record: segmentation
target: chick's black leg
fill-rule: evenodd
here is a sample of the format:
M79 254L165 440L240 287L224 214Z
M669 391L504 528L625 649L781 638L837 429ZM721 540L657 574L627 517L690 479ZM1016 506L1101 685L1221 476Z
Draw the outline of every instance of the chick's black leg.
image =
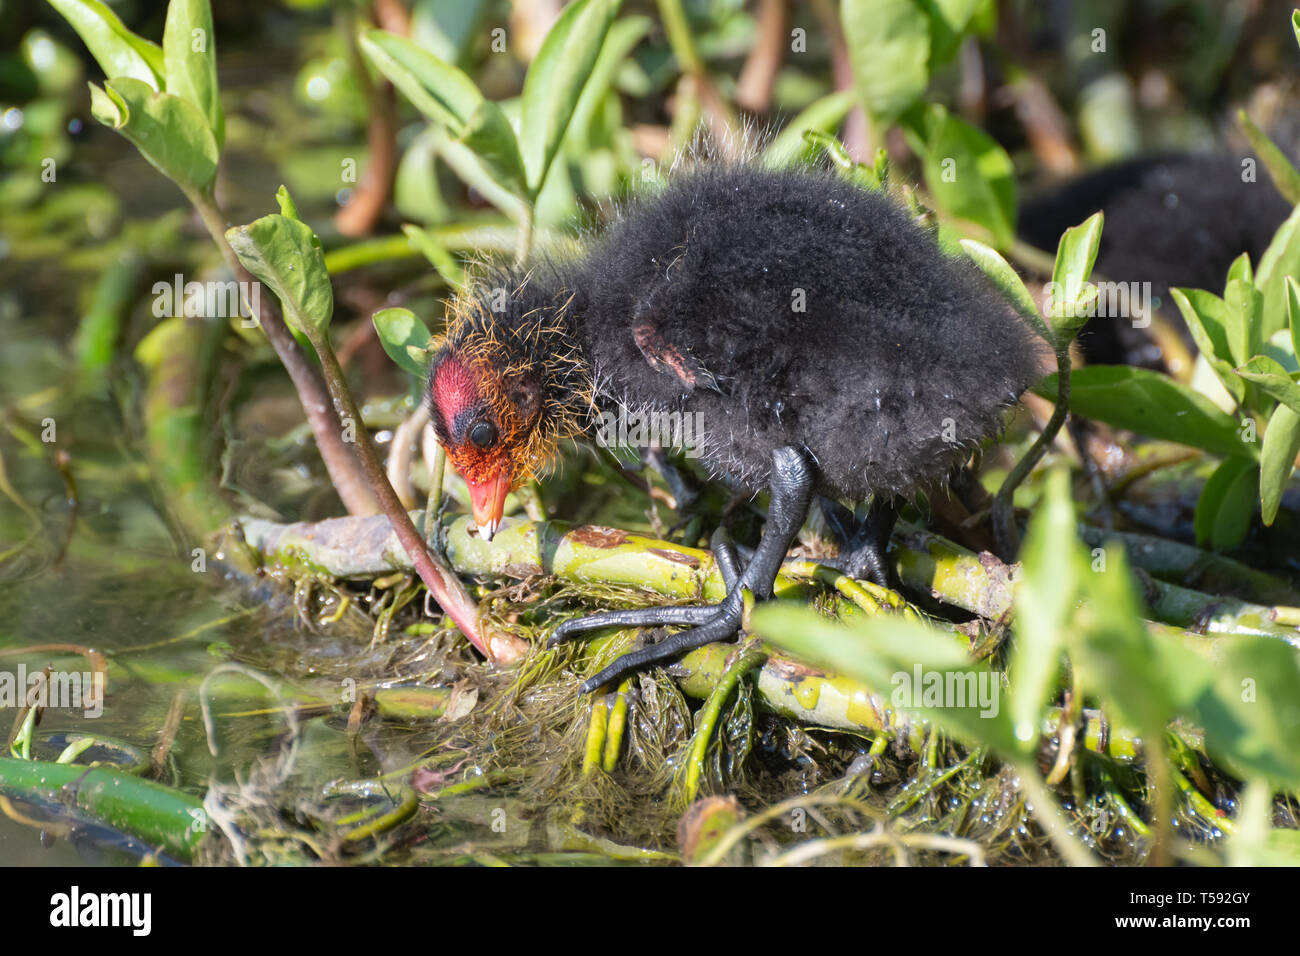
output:
M886 560L888 542L901 511L899 502L891 496L877 495L872 500L865 518L859 523L848 510L835 503L822 500L823 511L829 524L843 542L838 558L822 562L855 579L872 581L884 587L897 589L897 583Z
M771 500L762 540L743 572L736 576L736 557L724 534L715 534L712 547L727 586L727 595L719 605L695 608L671 607L609 612L563 622L549 642L552 646L577 634L609 626L648 626L668 624L695 624L694 628L673 634L658 643L627 654L585 682L581 690L586 693L648 665L676 657L693 648L729 638L740 629L744 609L743 592L747 590L759 601L772 597L774 581L790 545L807 515L813 482L812 471L802 452L788 446L775 450L770 482Z

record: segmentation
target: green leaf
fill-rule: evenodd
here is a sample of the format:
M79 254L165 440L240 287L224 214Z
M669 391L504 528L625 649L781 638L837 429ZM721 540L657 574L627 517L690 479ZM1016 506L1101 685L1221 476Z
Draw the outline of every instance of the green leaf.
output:
M1300 786L1300 750L1294 744L1300 737L1300 654L1286 641L1220 634L1213 642L1212 659L1201 663L1208 668L1207 678L1175 680L1170 683L1180 712L1204 731L1208 756L1240 778L1266 778L1279 790L1292 790ZM1168 653L1159 666L1176 678L1191 671L1191 662L1180 661L1178 656ZM1193 652L1179 646L1182 658L1191 657Z
M1249 459L1241 458L1228 458L1219 465L1204 486L1197 502L1194 518L1194 527L1197 544L1224 551L1235 549L1246 539L1253 516L1257 490L1259 486L1259 464Z
M1300 173L1270 138L1251 121L1243 108L1238 110L1238 120L1252 147L1264 165L1274 185L1285 199L1293 206L1300 202Z
M651 29L653 22L649 17L633 16L620 19L610 27L590 76L583 87L572 117L567 135L571 138L575 131L586 132L591 128L594 116L600 116L597 112L603 105L620 69L631 52Z
M1262 344L1261 325L1262 294L1245 278L1231 278L1227 283L1224 300L1228 321L1227 325L1228 343L1233 364L1241 364L1259 352Z
M566 7L544 40L528 71L523 88L520 145L529 191L535 196L539 191L596 62L603 42L619 6L619 0L578 0Z
M854 93L843 91L831 94L816 101L795 116L761 153L761 164L771 168L782 168L796 161L802 152L806 142L805 132L814 131L833 138L834 131L855 104Z
M421 379L428 373L428 358L427 347L431 338L429 330L416 315L406 308L388 308L375 313L372 320L384 350L395 363L411 374ZM418 355L425 356L422 362Z
M212 15L208 0L171 0L168 7L163 39L163 48L166 73L166 90L193 104L206 119L219 151L224 142L224 114L220 103Z
M195 106L177 96L157 92L145 82L127 77L119 77L106 82L103 88L90 84L92 113L98 121L118 131L135 145L146 160L162 173L182 187L207 192L216 175L219 153L216 141L206 121Z
M1059 242L1050 286L1053 325L1072 339L1089 317L1089 305L1096 295L1095 289L1085 286L1095 263L1104 221L1103 213L1098 212L1079 225L1066 230Z
M1201 394L1157 372L1126 366L1095 365L1073 370L1071 382L1070 408L1076 414L1155 438L1182 443L1225 457L1258 457L1257 444L1243 441L1238 423ZM1055 398L1058 377L1053 373L1033 387L1043 397Z
M403 224L402 229L412 245L424 255L453 289L461 289L465 281L465 271L463 266L443 243L439 241L428 231L412 224Z
M801 137L804 144L804 156L812 163L824 159L830 162L845 178L870 191L879 191L883 188L886 165L878 153L876 165L872 166L856 162L852 159L843 143L832 133L814 129L803 130Z
M484 97L471 78L462 71L422 49L410 40L379 29L371 29L361 32L358 43L366 57L425 115L448 128L455 137L461 136Z
M929 63L931 47L931 22L914 0L841 0L841 17L857 92L863 106L877 126L882 127L892 122L923 95L929 83Z
M1235 259L1230 267L1227 278L1229 282L1235 279L1242 279L1248 282L1254 282L1253 270L1251 265L1249 253L1244 252Z
M1258 385L1260 389L1278 401L1288 406L1295 412L1300 413L1300 386L1286 369L1272 358L1262 355L1257 355L1236 371L1241 377Z
M1171 296L1182 314L1198 349L1238 405L1244 404L1246 396L1246 384L1235 372L1231 358L1233 350L1228 338L1232 332L1231 323L1240 317L1240 312L1230 313L1224 300L1205 290L1176 288L1170 288Z
M454 140L472 152L487 174L498 184L513 193L521 192L523 185L522 161L514 131L500 106L484 98L472 79L456 67L442 61L405 38L380 30L373 29L362 32L359 43L367 58L426 116L447 128Z
M276 196L277 203L283 216L293 220L300 220L301 219L294 201L286 186L282 184L277 191Z
M1293 30L1295 34L1298 44L1300 44L1300 10L1293 11L1292 18Z
M1055 345L1056 336L1044 320L1027 288L1012 266L995 250L983 243L970 239L961 239L960 244L967 254L1024 319L1029 322L1047 342Z
M1287 295L1286 276L1300 275L1300 206L1297 206L1275 234L1269 246L1261 258L1256 271L1256 284L1264 296L1260 337L1265 341L1276 331L1282 328L1287 314Z
M156 45L132 33L109 7L98 0L49 0L50 4L65 18L77 33L103 71L106 78L127 77L144 83L155 91L165 90L165 68L163 51Z
M1000 675L985 664L972 663L959 636L891 614L856 620L848 625L829 620L807 605L772 602L757 607L752 616L754 629L763 639L806 660L862 682L896 710L917 713L965 742L1014 756L1025 748L1014 737L1010 716L1000 704ZM987 694L982 704L972 692L960 701L944 692L957 687L986 689Z
M1031 519L1021 553L1023 571L1015 586L1014 652L1009 666L1012 679L1010 710L1016 737L1026 755L1037 745L1042 710L1054 692L1061 665L1068 623L1073 614L1085 567L1076 537L1076 515L1071 497L1068 469L1056 468L1049 475L1044 499Z
M1263 439L1261 454L1260 495L1262 521L1267 526L1271 526L1278 512L1283 494L1292 474L1296 458L1300 451L1300 412L1285 404L1280 404L1273 412L1268 422Z
M937 205L949 215L975 223L989 231L996 247L1006 248L1014 241L1017 209L1017 189L1013 166L1007 153L986 133L949 113L940 105L931 104L918 115L910 113L906 126L914 146L922 156L925 182Z
M229 229L226 238L246 269L269 287L281 302L286 320L291 327L310 336L327 328L332 317L333 303L332 289L319 239L305 223L282 215L268 215L250 224Z
M1300 287L1293 276L1287 275L1285 282L1288 322L1293 355L1300 359Z
M495 180L512 192L522 193L525 185L523 167L515 134L504 112L495 102L483 99L475 109L459 138L460 142L473 151Z
M1082 689L1102 699L1107 710L1117 711L1121 722L1137 728L1145 740L1163 735L1166 723L1174 717L1176 708L1169 686L1169 672L1152 667L1157 655L1155 640L1142 622L1145 615L1123 547L1106 547L1104 570L1090 573L1083 578L1083 600L1075 624L1068 632L1069 653Z

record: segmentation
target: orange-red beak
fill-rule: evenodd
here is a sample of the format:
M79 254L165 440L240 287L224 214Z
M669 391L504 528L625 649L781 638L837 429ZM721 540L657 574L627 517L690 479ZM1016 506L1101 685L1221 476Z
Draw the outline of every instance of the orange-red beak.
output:
M511 489L511 477L508 473L482 482L467 481L474 519L480 534L484 539L490 541L495 534L501 522L506 497Z

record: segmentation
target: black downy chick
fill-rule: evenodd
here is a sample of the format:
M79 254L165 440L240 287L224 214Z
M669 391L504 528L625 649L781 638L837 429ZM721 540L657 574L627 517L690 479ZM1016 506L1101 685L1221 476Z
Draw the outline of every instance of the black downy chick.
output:
M787 550L805 519L814 492L849 502L890 501L944 477L1002 424L1003 412L1042 371L1044 347L970 262L942 255L933 237L888 200L818 169L780 172L733 166L696 169L676 176L661 193L632 203L582 261L540 268L526 277L496 274L498 311L484 283L452 304L447 336L435 355L429 380L435 425L453 463L469 481L479 526L488 536L496 529L505 493L544 462L558 439L593 429L597 408L646 415L697 415L703 426L696 454L714 474L749 492L770 488L771 502L761 542L743 570L725 537L716 534L712 546L729 591L720 605L607 612L563 623L551 643L606 626L686 625L690 627L622 658L583 685L588 691L644 666L736 634L742 617L742 589L767 600ZM896 513L885 507L851 559L850 573L879 575L883 548Z
M1030 197L1021 207L1018 229L1021 238L1043 250L1054 250L1063 231L1101 210L1106 218L1094 269L1105 280L1126 283L1150 282L1154 308L1167 302L1171 286L1221 290L1232 262L1245 251L1257 266L1273 235L1292 210L1257 160L1249 156L1253 166L1243 168L1243 157L1227 154L1164 153L1136 158L1106 166ZM1128 346L1131 339L1142 345L1142 337L1113 317L1089 320L1078 339L1089 361L1119 363L1138 350Z

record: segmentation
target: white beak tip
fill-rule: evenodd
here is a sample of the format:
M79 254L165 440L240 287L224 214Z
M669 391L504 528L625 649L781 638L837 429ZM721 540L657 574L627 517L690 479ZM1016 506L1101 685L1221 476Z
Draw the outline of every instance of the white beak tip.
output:
M495 535L499 527L499 522L492 522L485 525L476 525L479 535L486 541L491 541Z

